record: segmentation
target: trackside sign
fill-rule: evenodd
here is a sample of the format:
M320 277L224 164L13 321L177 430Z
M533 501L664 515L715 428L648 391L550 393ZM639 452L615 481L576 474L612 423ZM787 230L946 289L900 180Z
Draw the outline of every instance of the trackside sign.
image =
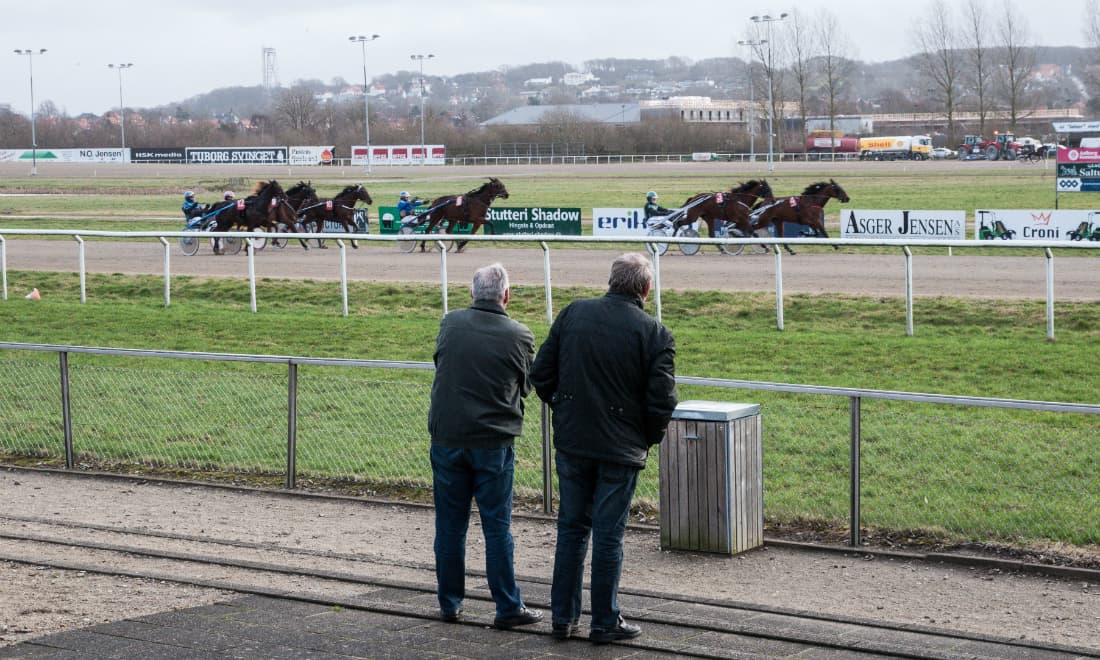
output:
M922 239L965 240L965 211L935 210L875 210L841 209L840 216L841 238L864 239Z
M547 207L490 207L488 217L493 224L494 234L561 235L581 235L581 210L577 208ZM379 206L380 230L383 235L397 233L400 223L395 206ZM468 233L469 229L460 225L456 229L456 233ZM424 206L417 211L426 210Z
M977 240L1053 241L1100 240L1100 212L1083 210L1005 210L979 209L975 212L974 232Z

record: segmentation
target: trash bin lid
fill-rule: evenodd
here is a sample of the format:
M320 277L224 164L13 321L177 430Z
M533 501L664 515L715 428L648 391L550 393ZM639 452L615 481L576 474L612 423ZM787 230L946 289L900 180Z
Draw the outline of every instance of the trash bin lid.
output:
M727 421L759 414L759 404L723 402L695 400L690 400L679 403L672 415L672 419L679 419L713 421Z

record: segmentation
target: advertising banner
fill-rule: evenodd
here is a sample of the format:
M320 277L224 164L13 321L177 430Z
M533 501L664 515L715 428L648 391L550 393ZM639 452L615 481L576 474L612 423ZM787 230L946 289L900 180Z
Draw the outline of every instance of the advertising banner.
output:
M287 147L202 147L198 148L188 147L186 153L188 163L215 164L288 164Z
M1100 163L1100 148L1092 147L1074 147L1068 148L1060 146L1057 150L1057 163L1081 163L1085 164L1090 163Z
M975 211L975 240L1025 240L1042 241L1100 240L1100 233L1093 239L1093 229L1097 227L1097 222L1100 212L1083 210L998 210L980 209Z
M647 236L648 229L644 217L643 209L635 207L633 208L594 208L592 213L593 223L593 236Z
M301 166L324 165L332 164L334 156L335 147L331 145L327 146L291 146L288 150L289 164Z
M29 149L0 150L0 162L14 162L23 161L30 162L34 160L50 162L79 163L124 163L129 162L130 149L114 148L58 149L40 148L35 152Z
M926 239L965 240L965 211L933 210L862 210L841 208L840 215L841 238L868 239Z
M543 207L490 207L488 218L493 224L494 234L507 235L581 235L581 208ZM395 206L378 206L380 231L383 234L394 234L398 232L400 224ZM468 233L469 227L458 226L455 233ZM420 207L421 212L427 207Z
M130 150L130 161L136 163L182 163L186 162L186 150L182 147L163 147L161 148L134 148Z
M444 145L379 145L370 145L370 165L444 165L446 152ZM351 164L364 166L368 164L367 155L367 147L362 145L351 146Z

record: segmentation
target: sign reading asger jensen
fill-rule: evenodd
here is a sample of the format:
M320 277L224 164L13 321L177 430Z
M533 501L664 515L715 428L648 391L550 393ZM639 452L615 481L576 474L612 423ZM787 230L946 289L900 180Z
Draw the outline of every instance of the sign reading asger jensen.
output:
M872 210L840 209L841 238L870 239L924 239L965 240L965 211L937 210Z

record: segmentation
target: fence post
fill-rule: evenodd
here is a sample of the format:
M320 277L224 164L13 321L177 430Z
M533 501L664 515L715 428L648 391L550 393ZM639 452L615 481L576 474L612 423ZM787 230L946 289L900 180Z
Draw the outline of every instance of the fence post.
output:
M654 273L654 286L655 316L658 321L662 321L661 287L660 268L660 252L654 244L651 251L653 259Z
M248 270L250 294L250 309L253 314L257 312L256 288L255 265L255 254L253 242L251 238L246 238L246 244L248 264Z
M913 325L913 282L912 253L908 246L902 246L905 257L905 274L906 296L906 330L907 336L913 336L914 332Z
M347 266L346 246L341 238L336 240L340 252L340 283L342 299L342 316L347 317L349 312L348 303Z
M6 254L6 241L3 236L0 236L0 279L2 279L2 299L7 300L8 296L7 277Z
M293 490L296 486L296 465L297 401L297 364L291 361L288 366L288 397L287 470L286 487Z
M68 362L68 353L64 351L59 351L61 390L65 463L66 469L73 469L75 464L72 430L70 384Z
M782 273L782 267L781 246L777 242L774 246L775 258L775 262L777 321L777 328L780 332L784 330L783 290Z
M157 237L163 246L164 252L164 256L163 260L164 264L164 288L165 306L170 307L170 250L168 241L162 236Z
M74 235L73 238L78 244L78 261L79 271L80 293L80 298L81 304L86 303L86 279L85 256L84 240L78 235Z
M541 405L541 417L540 430L542 449L543 477L543 510L545 514L553 514L553 490L552 481L553 475L552 464L552 444L550 418L552 414L549 407L544 401ZM553 312L550 259L550 252L547 243L543 241L539 242L544 252L544 281L546 302L545 307L547 323L553 325Z
M860 522L861 518L860 505L861 431L861 397L853 395L850 399L850 536L849 545L855 547L861 544L861 535Z
M448 287L447 256L447 246L441 241L436 241L436 245L440 251L441 257L441 271L442 293L443 315L447 314L449 310L448 303Z

